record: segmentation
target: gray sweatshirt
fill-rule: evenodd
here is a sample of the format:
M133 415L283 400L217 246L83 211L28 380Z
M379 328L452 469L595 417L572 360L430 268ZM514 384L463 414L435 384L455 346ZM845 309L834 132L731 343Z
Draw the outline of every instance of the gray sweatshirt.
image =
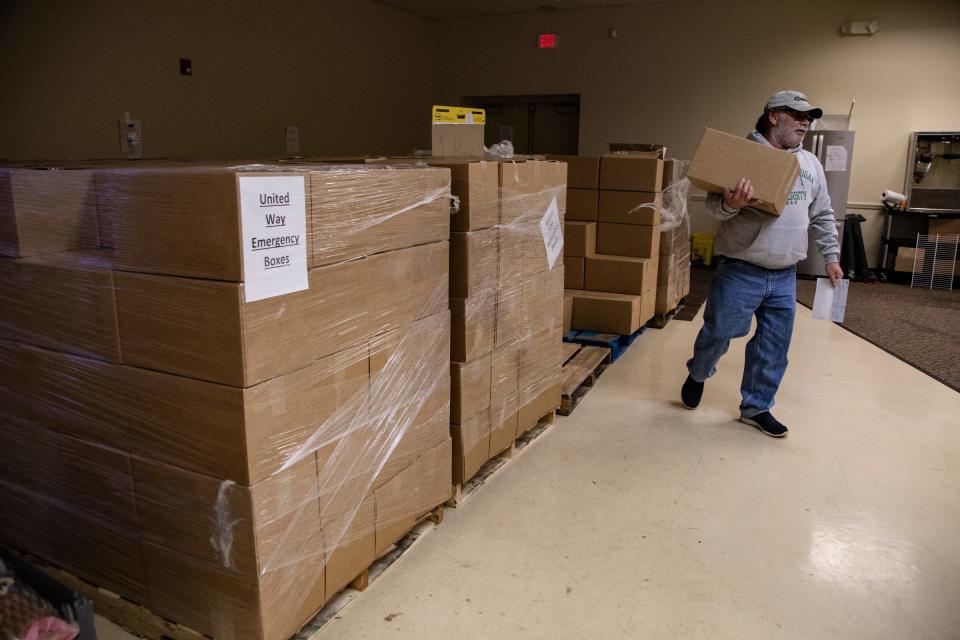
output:
M715 243L716 254L749 262L766 268L777 269L791 266L806 258L808 245L808 227L815 229L815 241L827 264L838 262L840 253L835 217L827 190L822 165L814 155L798 147L787 151L796 154L800 167L800 174L787 200L787 204L782 214L777 216L749 207L738 209L729 209L720 194L708 194L706 202L708 213L722 221ZM747 137L754 142L772 146L758 131L753 131Z

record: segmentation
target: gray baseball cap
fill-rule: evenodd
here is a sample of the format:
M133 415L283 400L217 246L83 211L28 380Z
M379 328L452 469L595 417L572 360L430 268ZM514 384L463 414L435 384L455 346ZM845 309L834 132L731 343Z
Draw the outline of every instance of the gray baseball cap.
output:
M823 114L822 109L811 105L806 96L801 92L790 90L785 90L774 94L767 102L764 109L765 112L782 108L787 108L802 112L808 113L812 118L817 119L821 118Z

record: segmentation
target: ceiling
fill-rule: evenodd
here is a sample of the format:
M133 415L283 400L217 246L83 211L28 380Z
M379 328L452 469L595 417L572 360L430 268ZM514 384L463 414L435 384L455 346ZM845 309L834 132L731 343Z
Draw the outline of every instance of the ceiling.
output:
M675 2L679 0L375 0L378 2L424 18L433 19L461 18L500 14L521 13L572 9L579 8L607 6L652 4L664 2Z

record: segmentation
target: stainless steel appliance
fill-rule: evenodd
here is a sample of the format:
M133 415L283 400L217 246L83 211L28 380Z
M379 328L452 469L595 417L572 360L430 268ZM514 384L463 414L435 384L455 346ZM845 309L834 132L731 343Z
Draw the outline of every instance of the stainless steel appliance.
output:
M960 132L913 132L910 139L904 193L907 197L909 211L919 213L952 213L960 210Z
M808 133L803 143L803 148L815 155L824 167L827 188L837 220L838 239L843 240L843 225L846 214L855 135L855 131L837 130L813 130ZM825 262L818 250L811 229L808 239L808 257L797 265L798 275L825 276Z

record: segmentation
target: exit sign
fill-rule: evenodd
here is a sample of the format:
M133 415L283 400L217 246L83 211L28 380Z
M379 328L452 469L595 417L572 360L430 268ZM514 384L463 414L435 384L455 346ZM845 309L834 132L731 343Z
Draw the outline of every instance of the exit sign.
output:
M555 34L540 34L538 38L538 48L543 49L550 49L557 48L558 44L558 36Z

